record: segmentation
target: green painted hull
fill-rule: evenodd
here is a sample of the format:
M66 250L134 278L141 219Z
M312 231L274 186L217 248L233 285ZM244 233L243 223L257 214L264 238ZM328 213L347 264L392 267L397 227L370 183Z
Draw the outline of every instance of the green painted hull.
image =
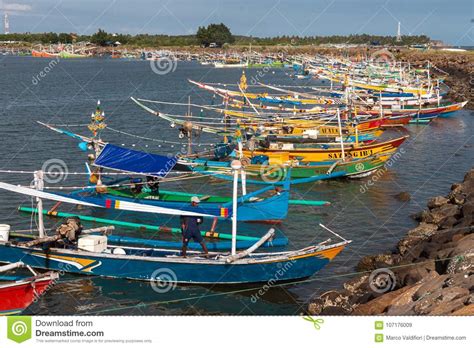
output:
M273 68L283 68L284 66L285 65L281 62L274 62L272 63L249 63L248 66L250 68L262 68L266 67Z
M326 162L314 164L310 163L301 165L296 165L291 167L291 179L300 179L309 178L335 172L344 172L346 177L354 177L367 175L379 168L383 166L390 157L392 153L387 153L380 156L371 157L350 161L344 163ZM248 174L248 179L258 179L269 182L273 182L283 180L284 174L283 166L275 165L258 165L252 164L245 167ZM196 163L196 161L190 160L194 163L191 167L193 171L200 172L217 172L228 171L230 165L229 162L202 161L202 164Z

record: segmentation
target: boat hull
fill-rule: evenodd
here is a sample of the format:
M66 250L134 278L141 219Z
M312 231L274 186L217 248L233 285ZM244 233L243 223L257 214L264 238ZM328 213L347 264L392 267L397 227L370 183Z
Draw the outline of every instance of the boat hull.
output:
M52 249L47 252L39 248L31 248L9 245L0 242L0 262L9 263L19 259L24 263L34 268L55 270L78 274L132 279L146 281L154 281L179 283L214 284L230 284L259 283L272 281L288 281L310 277L328 264L350 242L344 242L323 248L314 247L310 250L267 257L238 260L233 263L202 258L162 257L154 257L139 255L118 255L61 249ZM160 280L159 275L168 277ZM142 249L147 250L151 253L151 249Z
M244 156L251 157L259 155L266 155L271 159L283 161L294 160L302 162L334 161L342 159L342 150L337 148L329 149L305 148L301 148L299 149L288 150L268 149L262 149L251 152L249 151L244 151ZM384 142L378 143L374 143L357 147L353 146L345 146L345 156L353 158L365 158L379 154L383 154L395 151L407 139L407 135L399 138Z
M20 313L33 303L33 301L46 291L53 281L54 281L55 277L46 274L36 277L28 278L11 283L0 285L0 315L11 315Z

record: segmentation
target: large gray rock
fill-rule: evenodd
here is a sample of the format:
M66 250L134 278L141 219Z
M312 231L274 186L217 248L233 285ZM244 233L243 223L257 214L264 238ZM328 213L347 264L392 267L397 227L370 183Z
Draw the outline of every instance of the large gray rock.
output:
M407 232L408 236L415 237L421 237L425 239L426 239L437 232L438 226L435 224L431 224L423 222L421 222L418 227L415 228Z
M432 310L427 314L434 316L451 315L456 311L460 310L465 307L465 297L451 301L447 302L443 302L434 307L432 307ZM455 315L459 315L461 314L457 314Z
M356 278L354 278L348 281L343 284L344 289L345 289L351 293L356 294L360 294L369 290L369 285L368 278L369 280L369 275L365 274Z
M432 224L440 225L446 218L451 217L456 217L460 216L461 210L459 206L451 203L448 203L444 205L433 209L424 217L423 221L427 223Z
M371 271L376 269L394 265L400 261L400 256L396 254L379 254L377 255L372 255L364 256L359 262L356 268L359 272L367 271Z
M415 246L420 244L424 239L423 237L419 236L407 236L402 239L398 242L397 247L398 250L400 255L404 256ZM417 255L413 254L414 257L417 257Z
M449 201L449 199L442 196L437 196L430 199L429 200L427 204L428 208L431 209L440 207L443 205L448 203Z

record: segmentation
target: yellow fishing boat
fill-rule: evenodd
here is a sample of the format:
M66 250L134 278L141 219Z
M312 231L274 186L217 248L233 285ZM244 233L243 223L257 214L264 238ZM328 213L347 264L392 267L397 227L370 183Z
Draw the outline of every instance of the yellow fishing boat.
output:
M297 148L295 144L281 143L270 144L269 149L260 149L252 151L246 150L243 151L244 156L251 158L258 155L265 155L274 163L283 163L294 160L301 162L317 162L342 159L342 148L336 147L326 149L322 148L311 148L307 147ZM375 142L368 145L344 144L344 153L345 157L358 158L364 158L375 155L392 152L396 151L399 146L409 137L407 135L402 137L383 142Z

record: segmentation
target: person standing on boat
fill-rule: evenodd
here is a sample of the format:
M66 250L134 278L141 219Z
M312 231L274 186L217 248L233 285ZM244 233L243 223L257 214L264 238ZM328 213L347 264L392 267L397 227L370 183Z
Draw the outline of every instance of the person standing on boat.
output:
M183 239L182 252L182 256L186 257L187 248L190 240L192 239L196 242L200 244L205 254L208 255L208 250L200 231L199 226L203 221L203 217L193 216L180 216L181 223L181 227ZM194 207L198 207L200 200L198 197L194 196L191 199L191 205Z

